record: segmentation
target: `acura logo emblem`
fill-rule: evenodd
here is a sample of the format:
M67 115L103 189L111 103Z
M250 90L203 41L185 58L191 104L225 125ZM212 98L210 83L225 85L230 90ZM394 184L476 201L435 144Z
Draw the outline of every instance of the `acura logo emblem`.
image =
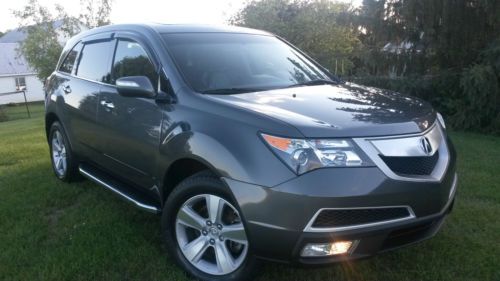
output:
M428 138L426 137L422 137L420 140L421 149L423 150L425 154L430 155L432 152L432 146Z

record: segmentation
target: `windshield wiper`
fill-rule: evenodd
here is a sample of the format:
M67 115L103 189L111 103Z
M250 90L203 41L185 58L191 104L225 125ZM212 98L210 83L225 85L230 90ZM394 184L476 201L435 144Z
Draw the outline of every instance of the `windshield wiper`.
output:
M202 91L203 94L228 94L226 95L235 94L244 93L261 91L266 89L260 88L222 88L220 89L213 89Z
M282 87L265 88L263 87L260 88L256 87L250 88L252 87L244 87L238 88L229 88L211 89L200 92L206 94L218 94L222 95L225 94L227 95L245 93L263 91L273 89L278 89ZM339 83L335 81L324 79L317 79L290 85L284 88L289 88L303 86L326 85L338 85Z
M305 86L324 85L338 85L339 83L335 81L324 79L317 79L313 80L302 82L288 86L288 88L294 87Z

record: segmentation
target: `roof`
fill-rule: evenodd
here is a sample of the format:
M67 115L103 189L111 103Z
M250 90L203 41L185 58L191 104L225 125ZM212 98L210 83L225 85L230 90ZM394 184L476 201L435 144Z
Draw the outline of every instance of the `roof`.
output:
M24 41L27 35L26 34L25 29L27 28L17 28L6 33L1 37L0 38L0 43L18 43ZM63 25L63 20L57 20L53 22L53 27L56 29Z
M31 74L36 73L30 67L23 56L19 56L16 49L19 47L18 43L0 43L0 76L9 76L27 74Z
M87 30L72 38L82 38L86 36L96 34L102 32L110 32L122 30L144 32L149 30L153 30L159 33L240 33L253 34L270 35L270 33L264 31L242 27L222 25L213 25L191 24L170 24L148 23L141 24L117 24L104 26Z
M220 25L185 24L170 24L148 23L141 23L137 24L120 24L108 25L91 29L85 30L74 36L67 41L65 46L64 51L68 51L68 48L72 48L76 43L84 38L93 38L94 35L111 33L119 31L131 32L138 32L145 36L151 36L152 34L177 33L232 33L264 35L274 35L268 32L255 29L234 26Z
M145 24L160 33L190 33L188 32L197 33L224 32L225 33L236 33L259 34L270 34L267 32L255 29L248 28L235 26L223 25L213 25L191 24L163 24L154 23L150 24Z

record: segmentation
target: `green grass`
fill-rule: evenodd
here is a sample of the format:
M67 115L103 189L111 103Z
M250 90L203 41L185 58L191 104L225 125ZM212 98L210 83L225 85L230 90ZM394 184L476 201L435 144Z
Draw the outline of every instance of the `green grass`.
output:
M8 105L0 105L0 115L2 114L7 117L7 120L0 118L0 121L10 121L27 118L29 118L28 112L25 104L10 104ZM31 116L35 116L34 117L43 115L44 109L43 102L31 102L27 104Z
M159 217L135 209L109 192L88 181L69 185L56 180L51 170L48 149L44 136L42 112L39 105L37 110L33 106L34 118L11 121L0 123L0 280L189 280L164 252L159 231ZM334 265L318 269L299 269L281 265L267 264L258 280L399 280L500 280L500 138L466 133L453 133L452 137L459 153L459 189L454 211L448 218L442 230L435 238L419 244L364 260Z

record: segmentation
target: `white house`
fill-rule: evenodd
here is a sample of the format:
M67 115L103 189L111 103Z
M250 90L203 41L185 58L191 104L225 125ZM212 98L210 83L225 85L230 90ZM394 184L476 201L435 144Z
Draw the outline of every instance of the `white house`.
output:
M15 29L4 34L0 39L0 104L17 103L24 102L24 97L22 93L10 95L1 95L4 93L25 90L26 96L28 102L37 101L41 101L44 99L43 84L37 77L35 72L29 65L23 56L20 56L17 51L19 44L27 37L26 32L22 29ZM63 22L61 19L52 23L58 35L58 41L63 46L68 38L64 34L61 29ZM86 30L87 28L80 24L80 30Z
M37 77L35 72L30 68L25 59L17 54L18 43L0 43L0 104L15 103L24 102L24 97L22 93L2 96L3 93L25 90L27 99L29 102L34 101L40 101L44 99L43 84Z

